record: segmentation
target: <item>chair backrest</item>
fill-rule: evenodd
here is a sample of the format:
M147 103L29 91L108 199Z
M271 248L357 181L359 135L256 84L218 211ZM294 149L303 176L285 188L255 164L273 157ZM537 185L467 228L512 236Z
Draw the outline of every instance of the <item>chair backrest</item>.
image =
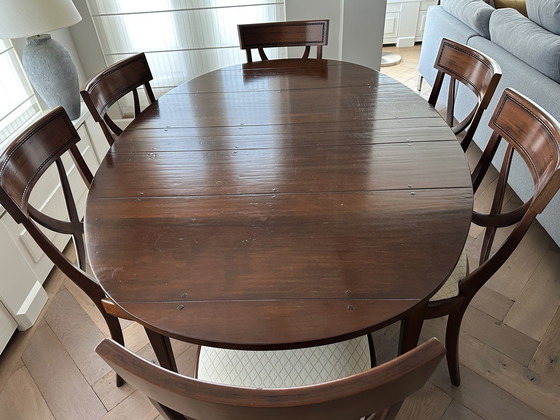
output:
M122 133L122 129L109 117L108 111L112 105L132 91L134 102L134 114L135 118L141 111L138 88L143 86L150 105L155 99L150 83L153 78L144 52L135 55L111 65L87 82L81 93L83 99L95 121L99 123L108 142L111 146L115 139Z
M84 230L76 206L62 157L66 152L70 154L87 188L92 184L93 176L77 147L80 138L67 114L62 107L57 107L37 121L17 137L0 156L0 203L18 224L22 224L47 256L101 308L101 300L105 295L98 283L85 272L86 264L86 256L83 236ZM28 202L34 187L39 179L54 163L56 167L66 207L68 220L55 218L40 211ZM69 260L43 232L39 225L51 231L72 236L78 267Z
M310 50L311 46L317 46L317 58L322 59L322 47L328 44L328 34L329 20L310 20L308 21L292 21L238 25L238 30L241 49L246 50L247 58L247 62L253 62L252 58L251 49L257 48L262 61L269 60L263 48L277 47L287 47L304 46L305 48L302 58L305 59L309 58Z
M258 419L325 420L356 419L375 413L384 416L374 418L394 418L404 399L424 385L445 353L444 346L433 338L404 355L361 373L337 380L312 386L277 389L259 389L235 387L201 381L166 370L143 359L108 338L99 344L96 351L109 365L129 383L146 394L164 416L173 419L184 419L183 415L190 419L209 420L241 419L245 420Z
M495 91L502 74L500 66L494 59L468 46L443 38L434 66L437 71L436 77L428 102L435 107L443 85L445 76L449 76L449 87L446 105L446 121L456 135L467 129L461 144L463 151L467 149L471 142L482 115L486 109ZM454 115L456 91L456 82L461 83L473 92L476 97L476 105L462 121L456 122Z
M560 187L560 124L554 118L528 98L508 87L503 93L491 118L489 124L493 131L491 138L472 174L473 186L476 192L488 170L502 140L506 141L506 147L491 208L488 213L473 212L473 223L485 228L479 264L478 268L468 275L459 285L463 295L472 296L505 262L518 245L537 215L543 211ZM525 164L533 180L533 195L514 209L504 208L504 200L510 168L515 155L522 159L516 159L515 164ZM498 228L515 226L498 247L494 242Z

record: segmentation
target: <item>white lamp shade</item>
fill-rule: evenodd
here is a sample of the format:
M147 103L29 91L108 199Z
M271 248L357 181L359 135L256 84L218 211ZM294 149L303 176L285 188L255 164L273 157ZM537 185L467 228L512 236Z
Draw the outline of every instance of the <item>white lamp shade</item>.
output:
M27 37L52 31L73 25L80 21L81 17L71 0L0 0L0 39Z

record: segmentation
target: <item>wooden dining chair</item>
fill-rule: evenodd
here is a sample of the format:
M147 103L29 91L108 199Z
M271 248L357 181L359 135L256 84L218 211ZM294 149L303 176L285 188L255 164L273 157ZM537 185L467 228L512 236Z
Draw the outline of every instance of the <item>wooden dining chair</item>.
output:
M483 114L490 102L502 75L500 66L494 59L468 46L443 38L434 66L438 72L428 100L429 104L435 107L443 86L445 79L449 79L449 86L446 104L446 121L456 135L466 130L464 137L461 141L461 146L465 152L471 142ZM457 83L461 84L473 92L476 98L476 104L466 117L459 122L455 118L455 110Z
M111 337L122 345L124 341L122 330L118 318L129 318L127 314L106 297L105 293L95 278L86 272L86 253L84 241L84 228L76 206L67 173L71 169L63 164L63 155L69 153L82 179L89 189L93 180L93 176L77 147L80 138L67 114L62 107L57 107L37 121L17 137L0 156L0 203L16 222L23 226L42 250L64 274L88 296L100 311L108 327ZM47 214L30 204L30 197L37 182L55 164L67 214L58 219L52 214ZM50 239L50 234L55 232L71 236L76 254L76 263L72 262ZM168 346L169 339L148 331L149 340L155 344L156 354L166 353L160 346ZM123 380L117 376L117 386L122 386Z
M89 81L80 93L94 120L99 123L110 146L123 131L111 118L108 113L109 109L120 99L132 91L134 104L134 118L141 112L138 89L143 86L150 105L156 100L150 84L153 77L144 53L140 53L109 66Z
M448 315L446 335L447 361L452 384L460 385L460 376L458 358L458 344L461 321L470 302L483 285L490 279L507 260L521 241L537 215L543 211L560 187L560 124L549 114L529 99L508 87L503 93L491 118L489 124L493 133L483 154L472 175L474 189L477 189L489 168L500 144L505 141L505 151L491 208L487 214L473 211L472 222L485 230L478 267L470 272L464 253L452 275L422 310L414 314L403 323L403 337L409 336L402 344L402 349L406 350L415 346L422 327L423 320ZM518 207L512 210L504 208L504 199L510 167L514 158L517 164L525 164L533 179L534 188L533 195ZM500 244L494 242L500 228L505 228L506 237Z
M304 46L305 48L302 59L308 59L312 45L317 47L317 59L322 59L322 47L328 45L328 36L329 20L310 20L308 21L294 21L250 24L238 25L239 40L241 49L246 50L247 58L247 62L253 62L251 49L258 49L261 60L269 60L263 48L295 47Z
M148 397L164 418L170 419L225 420L277 419L306 420L320 419L324 420L357 419L365 416L369 419L394 419L405 398L419 389L425 384L443 356L445 351L440 342L433 338L406 354L364 372L334 381L305 387L262 389L229 386L199 380L177 374L146 361L110 339L106 339L97 346L96 351L112 368Z

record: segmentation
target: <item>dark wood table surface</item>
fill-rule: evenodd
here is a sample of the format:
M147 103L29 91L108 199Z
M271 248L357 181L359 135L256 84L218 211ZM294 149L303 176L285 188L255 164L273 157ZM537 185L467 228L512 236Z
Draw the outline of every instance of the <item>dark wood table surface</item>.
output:
M278 349L323 344L357 336L397 321L434 294L453 269L467 238L473 199L468 167L461 148L446 124L424 99L394 79L359 65L328 60L284 60L233 66L203 75L167 93L145 111L125 130L101 164L88 198L85 223L85 235L91 267L108 295L141 324L168 336L200 344L239 349Z

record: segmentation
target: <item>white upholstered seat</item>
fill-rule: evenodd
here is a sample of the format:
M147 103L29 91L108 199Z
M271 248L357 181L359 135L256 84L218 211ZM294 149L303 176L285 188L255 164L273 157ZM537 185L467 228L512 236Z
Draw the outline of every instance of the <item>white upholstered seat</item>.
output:
M466 277L468 268L467 257L465 250L464 249L453 271L444 284L430 300L432 302L449 298L454 297L458 295L458 284L462 279Z
M198 370L198 378L202 380L238 386L258 388L280 388L300 386L321 383L348 376L369 369L371 365L367 335L357 338L333 344L301 349L274 351L246 351L222 349L202 346L200 350Z

